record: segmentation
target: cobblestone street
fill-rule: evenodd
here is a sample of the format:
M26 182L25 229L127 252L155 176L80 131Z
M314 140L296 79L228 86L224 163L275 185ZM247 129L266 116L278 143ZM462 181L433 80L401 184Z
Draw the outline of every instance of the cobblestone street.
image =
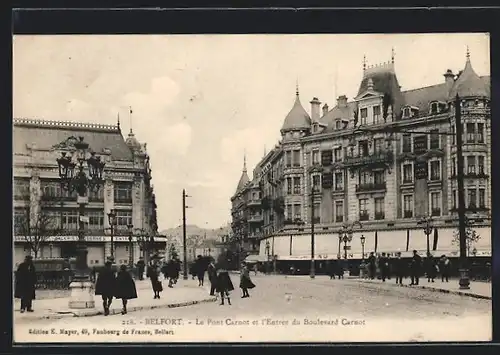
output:
M29 321L17 320L14 333L16 341L46 341L49 337L32 334L36 331L54 333L50 337L51 341L73 342L90 341L151 341L160 342L193 341L361 341L427 341L488 340L491 336L491 301L415 288L399 287L389 284L359 282L355 280L333 280L320 276L313 280L306 277L292 277L259 275L253 277L257 287L250 291L251 298L241 299L239 290L233 291L230 306L213 302L178 308L140 311L123 315L66 318ZM238 275L232 275L233 282L237 287ZM294 318L301 324L291 325ZM192 279L181 283L196 283ZM128 329L130 334L124 334L123 329Z

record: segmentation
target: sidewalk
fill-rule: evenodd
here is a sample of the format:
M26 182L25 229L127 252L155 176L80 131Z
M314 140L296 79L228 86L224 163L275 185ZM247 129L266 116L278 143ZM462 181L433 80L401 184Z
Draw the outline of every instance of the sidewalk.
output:
M163 281L164 290L161 294L161 299L153 299L153 295L150 280L136 281L138 299L129 300L127 307L128 312L161 308L171 308L182 307L202 303L215 301L215 297L209 296L209 286L202 287L198 287L197 283L181 280L172 288L168 288L166 283ZM95 308L78 310L68 308L69 297L61 298L34 300L33 305L35 312L31 313L20 313L20 300L16 299L14 303L14 321L28 321L32 319L58 319L66 317L80 317L95 316L103 313L101 296L95 296ZM118 299L114 299L110 309L110 314L120 314L122 307L122 302Z
M408 279L403 279L403 283L402 287L405 287L418 288L437 292L454 294L462 296L492 300L492 287L491 283L476 281L471 281L469 290L460 290L457 279L451 279L448 283L437 280L433 283L428 283L426 279L420 279L420 282L418 286L410 286ZM401 287L395 283L395 279L391 277L391 281L387 279L385 283L380 280L357 279L356 282L374 284L387 285L395 287Z

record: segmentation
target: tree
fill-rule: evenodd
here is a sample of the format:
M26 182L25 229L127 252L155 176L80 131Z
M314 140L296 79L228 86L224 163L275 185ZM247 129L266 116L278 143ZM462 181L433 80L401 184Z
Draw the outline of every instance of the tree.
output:
M29 204L28 207L21 210L16 210L16 212L20 211L22 213L16 213L14 221L14 225L15 235L22 237L23 241L27 243L35 259L36 259L42 246L52 237L61 235L62 229L57 219L57 216L49 211L47 208L53 204L44 199L40 199L38 210L33 209ZM38 195L36 191L32 190L31 192ZM28 198L24 200L30 200Z
M193 253L193 257L196 258L196 250L202 245L203 241L203 237L200 235L192 235L188 237L186 241L187 247L187 249L191 249Z
M466 218L465 223L466 229L465 227L465 232L466 246L467 256L469 256L474 245L479 241L481 237L473 228L473 222ZM455 231L452 243L456 245L460 245L460 235L458 230L456 231Z

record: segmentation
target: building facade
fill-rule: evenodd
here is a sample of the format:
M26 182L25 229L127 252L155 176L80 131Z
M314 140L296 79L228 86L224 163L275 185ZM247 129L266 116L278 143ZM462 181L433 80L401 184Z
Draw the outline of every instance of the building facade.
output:
M480 256L491 256L491 234L490 223L491 195L490 167L491 149L490 110L490 76L479 77L474 70L467 52L465 67L457 75L448 69L441 84L401 92L393 60L374 66L364 66L357 96L350 100L341 95L332 109L315 98L310 101L310 113L306 112L300 101L298 88L293 106L284 121L281 131L282 139L256 166L252 180L243 174L232 202L233 230L259 246L259 254L265 257L274 256L279 260L311 259L311 222L315 228L315 259L334 259L345 254L351 259L360 259L371 251L410 254L413 249L426 254L428 241L419 220L424 216L431 216L433 231L429 238L432 253L458 256L457 229L457 158L454 120L455 114L454 99L460 97L463 127L463 147L466 209L468 217L480 238L470 246ZM345 244L339 237L343 226L352 226L352 240ZM254 213L261 217L253 235L250 231L250 216ZM249 200L254 195L259 201ZM249 201L259 209L251 208ZM366 241L361 245L361 235ZM237 229L241 225L248 229Z
M116 224L114 228L114 254L117 264L126 264L130 261L128 225L133 225L136 234L155 236L157 232L156 203L152 184L149 157L146 151L146 146L139 143L131 130L126 139L122 135L119 122L116 126L86 123L64 122L27 119L14 119L13 125L14 235L14 263L20 263L25 255L34 253L31 243L33 236L26 235L26 228L20 228L25 220L29 220L32 229L41 228L55 230L54 235L44 234L44 238L39 238L39 249L36 256L40 258L76 257L76 245L79 220L76 193L70 194L61 187L57 160L63 151L69 154L74 150L74 142L81 136L89 145L89 150L99 155L105 163L104 180L98 191L88 191L89 202L86 207L86 240L88 244L88 265L91 267L104 264L105 259L111 255L111 232L107 214L114 208L116 215ZM132 243L134 262L142 255L137 239L133 236Z

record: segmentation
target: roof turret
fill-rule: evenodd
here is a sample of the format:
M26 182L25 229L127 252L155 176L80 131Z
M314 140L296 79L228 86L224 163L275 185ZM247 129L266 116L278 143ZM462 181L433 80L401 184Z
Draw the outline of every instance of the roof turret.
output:
M466 61L465 68L460 72L455 81L450 91L449 99L454 99L457 94L460 98L477 97L490 97L490 93L489 89L485 83L477 74L474 70L471 64L470 57L469 49L467 47Z
M282 132L294 130L301 130L310 129L311 125L311 118L301 104L299 96L299 91L297 85L296 96L295 101L293 107L287 115L285 119L281 130Z

